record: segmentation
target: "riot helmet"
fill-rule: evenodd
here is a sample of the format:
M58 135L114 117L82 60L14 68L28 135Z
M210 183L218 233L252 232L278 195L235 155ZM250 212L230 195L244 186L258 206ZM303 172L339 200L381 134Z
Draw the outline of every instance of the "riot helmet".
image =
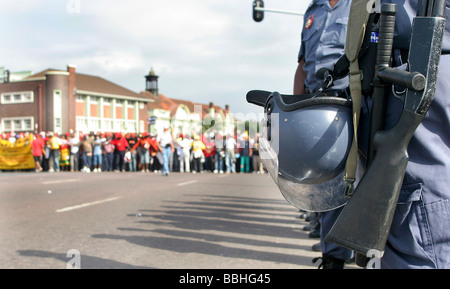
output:
M260 157L266 168L287 201L299 209L316 212L328 211L344 205L347 200L344 194L346 185L344 179L345 164L353 139L352 109L350 98L327 94L303 95L282 95L277 92L270 93L266 91L254 90L247 93L247 102L264 107L264 117L261 122L260 129Z

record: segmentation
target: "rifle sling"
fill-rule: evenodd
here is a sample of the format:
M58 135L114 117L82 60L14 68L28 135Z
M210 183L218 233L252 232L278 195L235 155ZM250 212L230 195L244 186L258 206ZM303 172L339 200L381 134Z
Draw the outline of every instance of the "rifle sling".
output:
M358 1L352 1L349 17L346 42L345 53L350 63L350 91L353 104L352 112L353 114L353 122L354 134L351 148L346 162L344 179L347 184L346 193L345 191L346 196L350 196L353 189L353 184L356 177L358 150L357 133L360 114L362 93L361 80L361 72L359 66L358 58L364 38L368 19L371 11L370 6L371 0L362 0Z
M355 61L350 63L350 93L352 97L352 109L353 131L354 129L353 136L352 145L349 152L346 162L344 179L347 184L345 195L349 198L353 190L353 184L355 180L356 176L357 164L358 153L357 132L358 125L360 116L361 100L361 73L359 69L359 64L357 58Z

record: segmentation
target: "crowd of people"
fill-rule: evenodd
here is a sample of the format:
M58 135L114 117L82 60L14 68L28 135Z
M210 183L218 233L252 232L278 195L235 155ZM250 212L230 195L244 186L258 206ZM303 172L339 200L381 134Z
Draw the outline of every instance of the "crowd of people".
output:
M264 169L259 156L259 137L249 137L246 132L235 135L223 135L215 133L198 133L174 135L168 127L162 134L158 135L151 133L93 133L83 134L73 133L59 134L51 132L42 132L34 135L31 145L36 172L58 172L62 171L95 173L111 171L146 172L161 173L166 176L171 172L188 172L195 173L210 172L220 174L227 173L248 172L264 173ZM4 133L1 138L8 139Z

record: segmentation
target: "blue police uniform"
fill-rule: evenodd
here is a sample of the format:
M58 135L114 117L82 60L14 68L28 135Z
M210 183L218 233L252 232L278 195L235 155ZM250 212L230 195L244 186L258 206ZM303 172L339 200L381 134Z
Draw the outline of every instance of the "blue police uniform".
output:
M346 35L349 13L351 4L351 0L339 0L332 9L328 0L313 0L304 15L304 22L301 45L298 57L298 62L303 58L305 62L303 69L306 74L305 86L310 93L316 92L322 85L323 80L316 77L316 72L320 69L324 67L332 69L334 64L345 52ZM351 250L324 241L324 238L328 233L341 211L341 209L336 209L331 211L319 214L319 219L321 226L321 247L322 253L335 258L343 260L348 260L352 258L353 254ZM342 79L336 80L330 90L342 91L348 87L349 83L348 77Z
M426 116L417 129L408 147L409 160L403 184L385 251L381 264L381 268L450 268L450 146L450 98L448 94L450 90L450 31L450 4L447 0L446 13L447 23L434 100ZM397 66L401 64L400 52L408 49L411 35L412 20L416 13L417 0L385 0L381 2L396 3L398 7L394 44L394 53ZM390 94L387 105L385 127L392 127L397 121L401 113L402 102ZM363 112L361 116L362 123L367 122L369 115Z
M346 33L351 0L340 0L332 9L327 0L313 0L304 15L304 24L302 32L302 39L301 46L298 57L299 62L302 58L306 61L303 69L307 75L305 82L306 87L310 93L317 91L321 86L323 80L316 78L316 72L320 69L324 67L332 69L335 62L345 53ZM331 89L336 90L342 90L348 87L348 78L344 78L336 81Z

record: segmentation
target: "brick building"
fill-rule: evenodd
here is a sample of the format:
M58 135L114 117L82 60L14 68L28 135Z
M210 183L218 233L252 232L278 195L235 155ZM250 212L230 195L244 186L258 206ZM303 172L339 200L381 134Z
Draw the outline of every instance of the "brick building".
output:
M137 132L145 130L145 124L147 120L147 103L155 101L97 76L76 73L75 66L69 64L66 71L50 69L28 76L22 79L10 82L6 78L0 86L0 114L2 131L50 131L61 133L72 131L88 132L93 131L102 131L107 132L116 131Z
M142 132L149 131L161 133L163 128L169 126L173 127L176 133L187 133L201 130L205 121L211 123L211 118L222 125L217 127L224 131L232 133L234 129L234 120L227 105L225 110L218 106L195 103L190 101L171 99L159 93L158 88L158 77L152 69L146 77L145 91L137 93L97 76L77 73L75 65L68 65L66 70L50 69L34 74L30 72L26 73L13 74L6 70L4 76L0 80L0 132L27 132L50 131L61 133L76 131L84 133L92 132ZM152 116L155 121L150 126L148 121ZM10 77L15 74L14 80Z

